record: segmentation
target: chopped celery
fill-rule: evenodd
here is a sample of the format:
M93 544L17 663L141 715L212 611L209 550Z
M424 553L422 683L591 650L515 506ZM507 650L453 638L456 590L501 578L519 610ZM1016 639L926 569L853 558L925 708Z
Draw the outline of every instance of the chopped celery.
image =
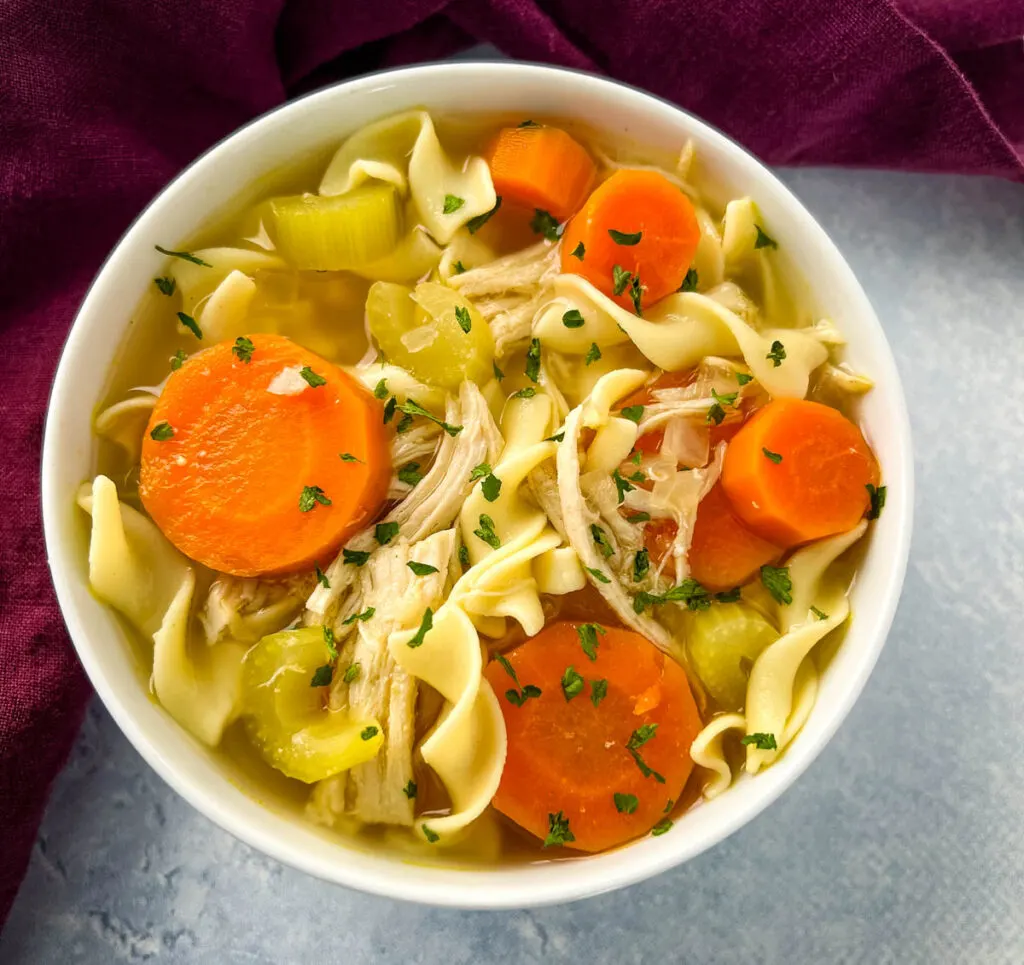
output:
M774 627L753 608L741 602L712 605L709 609L690 614L689 653L694 669L709 693L720 705L723 710L740 710L744 704L750 668L762 651L779 636Z
M401 211L396 190L392 185L377 183L358 188L344 195L328 197L307 194L273 199L270 203L273 239L280 254L296 268L315 270L340 270L364 264L386 256L396 245L401 233Z
M488 324L470 302L445 285L429 282L420 284L412 291L404 286L378 281L370 289L366 304L366 314L371 333L390 362L408 370L422 381L453 390L465 379L483 384L491 377L494 343Z
M322 627L308 627L277 633L263 638L246 654L243 670L243 697L247 731L253 744L270 764L289 777L310 783L329 777L374 757L383 739L376 721L350 718L344 713L325 710L323 706L325 686L312 686L313 676L330 661ZM375 728L372 738L364 740L361 735L369 728Z

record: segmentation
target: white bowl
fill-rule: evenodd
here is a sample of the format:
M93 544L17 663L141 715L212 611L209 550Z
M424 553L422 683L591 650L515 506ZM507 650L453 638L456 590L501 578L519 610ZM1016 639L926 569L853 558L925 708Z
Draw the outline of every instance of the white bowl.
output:
M46 424L42 466L43 517L49 562L61 608L80 658L94 686L117 723L150 765L198 810L258 850L324 879L383 896L465 908L521 907L569 901L638 882L692 858L751 820L792 784L828 742L862 690L886 639L903 581L911 535L913 470L909 423L900 380L881 327L862 288L830 239L795 197L766 168L731 140L667 102L603 78L546 67L512 63L449 63L410 68L364 77L307 96L257 119L211 149L171 182L136 220L103 265L74 322L57 372ZM876 524L851 596L855 615L847 636L823 676L817 703L801 734L773 767L751 779L742 778L720 798L689 811L666 836L643 838L613 852L574 860L471 870L426 866L333 837L285 812L257 802L233 783L224 762L190 737L150 697L128 639L112 611L89 594L86 523L73 501L77 486L95 471L91 420L135 307L165 263L153 245L178 243L245 194L258 179L303 155L326 150L369 121L418 105L442 112L511 111L531 115L571 116L618 137L673 153L690 137L720 199L750 194L757 202L782 252L807 281L813 298L833 318L848 339L848 361L878 381L860 409L865 430L880 459L889 494L885 511Z

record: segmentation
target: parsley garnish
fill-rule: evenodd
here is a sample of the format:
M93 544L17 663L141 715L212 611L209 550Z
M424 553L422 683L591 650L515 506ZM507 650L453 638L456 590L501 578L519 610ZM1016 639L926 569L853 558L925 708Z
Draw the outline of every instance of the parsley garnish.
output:
M493 502L497 500L500 494L502 483L500 479L494 475L490 474L484 478L481 484L481 492L487 502Z
M541 355L541 344L539 338L532 338L530 344L527 354L526 360L525 373L528 378L536 384L539 378Z
M165 255L178 258L203 267L211 267L213 266L201 259L189 252L185 251L175 251L166 249L158 245L154 245L155 249L159 252Z
M597 660L597 649L599 645L598 634L603 635L607 634L605 628L597 624L591 623L580 624L576 629L582 648L585 654L592 662Z
M572 256L577 258L578 260L583 261L585 256L585 247L583 242L581 241L571 253Z
M332 660L338 659L338 652L335 641L334 632L330 627L324 626L322 628L323 639L329 655Z
M461 260L459 260L454 263L453 268L455 274L461 274L466 272L466 268Z
M591 702L596 709L601 701L607 696L608 682L605 678L591 681Z
M403 434L411 429L413 421L412 415L408 413L404 413L402 417L396 425L396 432L399 434Z
M635 486L623 477L617 467L612 474L612 478L617 490L617 500L619 504L623 503L625 494L635 489Z
M753 376L747 373L737 372L736 374L737 382L741 387L747 384L753 380Z
M317 582L326 589L330 589L330 584L329 580L316 562L315 564L315 571Z
M638 806L638 798L632 794L625 794L617 792L613 794L613 799L616 809L619 813L632 814L635 812Z
M464 568L468 568L470 564L470 559L467 545L463 544L459 546L458 555L460 563Z
M454 426L447 423L435 416L414 400L410 398L404 403L398 405L397 408L404 413L410 416L421 416L433 422L442 428L449 435L453 437L462 431L463 426Z
M376 524L374 533L376 541L382 546L390 543L399 532L399 523L392 521L390 522L384 522Z
M557 220L547 211L543 209L535 208L535 213L530 223L530 228L534 233L543 235L543 237L550 241L557 241L561 235L562 231Z
M529 699L539 697L542 692L540 688L532 684L521 686L515 670L507 658L499 653L495 658L512 679L516 686L505 691L505 698L515 706L520 707Z
M352 454L347 452L345 453L340 453L339 457L341 461L349 463L354 462L362 463L363 461Z
M781 341L776 340L771 343L770 352L764 357L772 361L774 367L779 367L786 356L786 351Z
M646 477L643 472L638 471L631 474L628 478L633 482L637 483L641 483L646 481Z
M519 390L510 397L514 398L533 398L536 394L536 389L532 387L526 387Z
M502 202L502 197L497 195L495 205L490 211L469 220L466 225L470 234L474 234L500 209Z
M744 736L741 740L741 744L745 746L754 745L757 749L766 750L777 750L777 742L774 734L759 732Z
M182 325L192 332L197 339L202 340L203 336L201 328L194 318L182 311L177 311L177 316Z
M385 404L383 412L383 423L388 424L393 418L397 410L397 398L392 395Z
M880 514L886 503L887 487L885 486L875 487L871 484L865 485L870 498L870 506L866 518L869 520L874 520L879 518Z
M603 528L596 524L591 524L590 528L593 540L600 551L603 557L608 558L614 555L615 550L611 544L606 533Z
M416 633L407 643L408 648L417 648L423 644L427 633L432 629L433 623L433 611L428 607L425 611L420 624L419 628Z
M504 376L503 372L498 366L496 362L492 362L493 373L495 378L499 383L503 380Z
M463 198L450 194L446 194L443 205L443 214L452 214L461 208L466 203Z
M596 343L592 343L585 357L585 365L589 366L593 362L600 360L602 358L602 354Z
M494 524L493 520L489 515L481 514L479 518L480 528L473 531L476 536L491 547L495 549L499 548L501 544L499 538L494 530Z
M663 814L668 814L671 810L674 804L674 800L670 799L666 803L665 807L663 810Z
M634 233L627 233L619 231L615 229L608 229L608 234L617 245L626 246L634 246L638 244L642 237L642 231L638 231Z
M150 437L156 441L166 441L172 438L175 434L174 430L168 421L163 421L154 426L150 433Z
M333 678L333 668L329 663L316 668L311 680L310 687L319 687L331 685Z
M641 405L634 405L623 408L620 413L621 416L635 423L639 423L640 419L642 418L645 406Z
M350 684L359 678L361 670L361 666L358 662L354 662L345 670L342 679L345 684Z
M706 423L711 424L720 425L724 419L726 414L723 405L734 406L738 396L737 392L719 395L716 390L712 387L711 392L714 402L709 409L706 416Z
M383 378L377 383L373 393L375 398L382 400L386 398L388 394L387 385L387 380Z
M418 482L422 480L423 476L419 471L420 465L418 462L409 462L400 469L397 475L399 481L411 486L415 486Z
M644 612L647 606L660 605L671 602L684 603L690 611L704 610L710 606L711 600L707 590L697 581L692 578L687 578L678 585L671 588L663 594L654 594L642 591L634 597L634 611L639 614Z
M440 835L434 831L425 824L422 824L421 828L427 841L432 844L440 840Z
M575 841L575 837L569 828L569 821L560 810L555 814L548 813L549 831L543 843L544 848L551 846L561 846Z
M650 565L649 554L648 549L644 548L637 551L634 557L633 578L634 582L638 582L642 581L649 571Z
M768 565L763 565L760 569L761 580L763 585L778 603L787 605L792 603L792 584L790 579L788 567L775 567Z
M409 780L403 790L403 792L407 798L411 800L416 798L418 789L417 785L413 780Z
M754 248L759 249L767 247L774 249L778 248L778 243L764 232L760 225L755 224L756 234L756 238Z
M610 584L611 581L607 575L598 569L590 567L585 567L588 573L597 581L604 584Z
M472 469L470 476L470 481L474 481L486 477L492 473L492 468L489 463L483 462Z
M369 606L364 611L352 615L348 617L343 621L343 625L351 625L357 621L362 622L366 622L374 616L375 612L375 607Z
M651 515L646 512L638 512L626 517L627 521L633 523L638 523L650 521Z
M311 511L318 504L326 506L332 505L332 501L319 486L304 486L299 498L299 510L304 513Z
M633 758L638 767L645 778L652 777L660 784L666 783L665 778L659 773L648 766L639 753L639 748L655 737L658 724L645 724L633 731L626 745L627 750Z
M354 565L361 568L368 560L371 554L369 551L354 551L346 548L342 550L343 563Z
M326 385L327 380L313 370L310 366L305 366L300 370L300 374L310 387L315 388Z
M636 315L642 317L642 294L645 288L641 283L639 274L635 274L630 284L630 296L634 309Z
M455 311L455 317L460 327L466 334L470 333L472 325L471 317L468 308L461 306L456 306Z
M652 836L660 836L668 832L673 826L674 822L668 818L663 818L652 828L651 833Z
M740 587L736 587L730 590L718 592L714 594L715 600L720 603L730 603L739 601L741 597L741 591Z
M613 281L613 293L617 296L622 294L625 290L632 276L632 273L623 269L619 264L614 264L612 273Z
M698 273L696 269L690 268L687 272L677 292L693 292L697 290L698 282Z
M821 610L815 606L811 606L810 611L819 621L825 620L829 619L829 615Z
M520 123L517 127L521 128L540 127L537 123L531 119L527 119Z
M583 691L585 684L584 678L570 665L566 668L561 679L561 687L566 702L568 702Z
M408 561L406 565L415 575L420 577L430 575L439 572L438 568L432 565L414 561Z
M564 430L563 430L549 437L547 437L542 441L559 443L563 441L564 437Z
M783 458L781 454L770 451L766 447L762 447L762 451L765 457L775 464L778 464L782 462Z
M176 288L176 282L174 277L158 277L153 279L156 286L161 293L166 296L172 296Z
M570 309L563 314L562 318L563 324L566 328L573 329L579 328L584 326L585 320L581 312L577 309Z
M171 371L177 371L183 364L187 357L183 351L179 349L171 359L170 364Z
M368 741L374 738L379 732L379 728L375 726L371 725L365 728L361 731L360 736L363 741Z

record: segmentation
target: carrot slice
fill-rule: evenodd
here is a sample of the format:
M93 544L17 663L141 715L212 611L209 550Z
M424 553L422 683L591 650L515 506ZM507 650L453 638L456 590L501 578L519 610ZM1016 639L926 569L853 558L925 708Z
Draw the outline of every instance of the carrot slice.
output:
M280 574L327 561L344 539L374 516L385 498L390 473L389 452L380 403L357 382L334 365L281 336L255 334L234 343L223 342L191 358L169 378L153 412L142 448L140 494L145 508L170 541L187 556L215 570L241 576Z
M485 155L489 166L496 193L504 200L547 211L559 221L564 221L577 211L585 199L596 174L595 164L586 149L565 131L555 127L530 125L521 127L502 129L492 141Z
M692 203L678 187L658 172L624 169L615 172L594 191L581 211L569 222L562 239L561 267L563 272L581 275L625 308L635 307L630 287L639 276L641 288L640 305L645 308L678 289L683 282L700 240L700 231ZM630 272L626 280L622 272Z
M795 399L777 399L760 409L734 437L725 455L721 482L736 515L758 535L785 548L852 529L871 503L867 486L879 484L879 468L874 455L857 426L833 408L814 402Z
M606 626L592 631L597 643L594 661L583 650L580 626L596 626L559 621L505 656L519 683L495 660L484 669L487 679L499 695L508 735L508 755L493 806L538 838L546 839L553 821L561 812L573 837L569 847L586 852L603 851L649 831L679 798L693 766L688 751L702 724L684 671L639 634ZM569 691L578 690L568 701L562 684L568 672ZM540 689L540 696L521 698L529 686ZM573 673L581 675L585 683L573 684Z

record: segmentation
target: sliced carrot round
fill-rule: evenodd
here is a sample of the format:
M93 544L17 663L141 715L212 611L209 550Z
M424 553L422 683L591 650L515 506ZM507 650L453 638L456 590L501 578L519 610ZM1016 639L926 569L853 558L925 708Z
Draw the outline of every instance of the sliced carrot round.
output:
M380 403L360 384L331 363L281 336L254 334L235 343L223 342L194 356L171 375L155 407L143 443L139 494L147 511L171 542L187 556L215 570L241 576L285 573L326 561L344 540L376 514L385 497L390 476L389 451Z
M733 438L725 455L721 483L736 515L758 535L785 548L849 530L859 521L870 505L869 485L878 485L880 467L858 427L834 408L806 400L776 399L758 411Z
M597 643L594 661L585 654L580 633L581 624L559 621L506 655L519 683L495 660L484 670L501 703L508 736L508 755L494 806L539 839L546 839L552 818L562 813L574 838L568 847L594 853L618 845L650 830L678 800L693 767L688 751L702 724L684 671L641 635L608 626L592 631ZM540 688L540 695L521 699L528 686ZM569 691L577 691L567 701L563 683L568 671ZM584 679L574 684L573 672Z
M700 231L692 203L682 190L658 172L623 168L615 172L592 193L581 211L569 222L562 239L561 267L563 272L579 274L624 307L632 309L634 305L629 286L639 276L641 287L640 305L645 308L678 289L683 282L700 240ZM628 280L624 280L623 272L630 272Z

